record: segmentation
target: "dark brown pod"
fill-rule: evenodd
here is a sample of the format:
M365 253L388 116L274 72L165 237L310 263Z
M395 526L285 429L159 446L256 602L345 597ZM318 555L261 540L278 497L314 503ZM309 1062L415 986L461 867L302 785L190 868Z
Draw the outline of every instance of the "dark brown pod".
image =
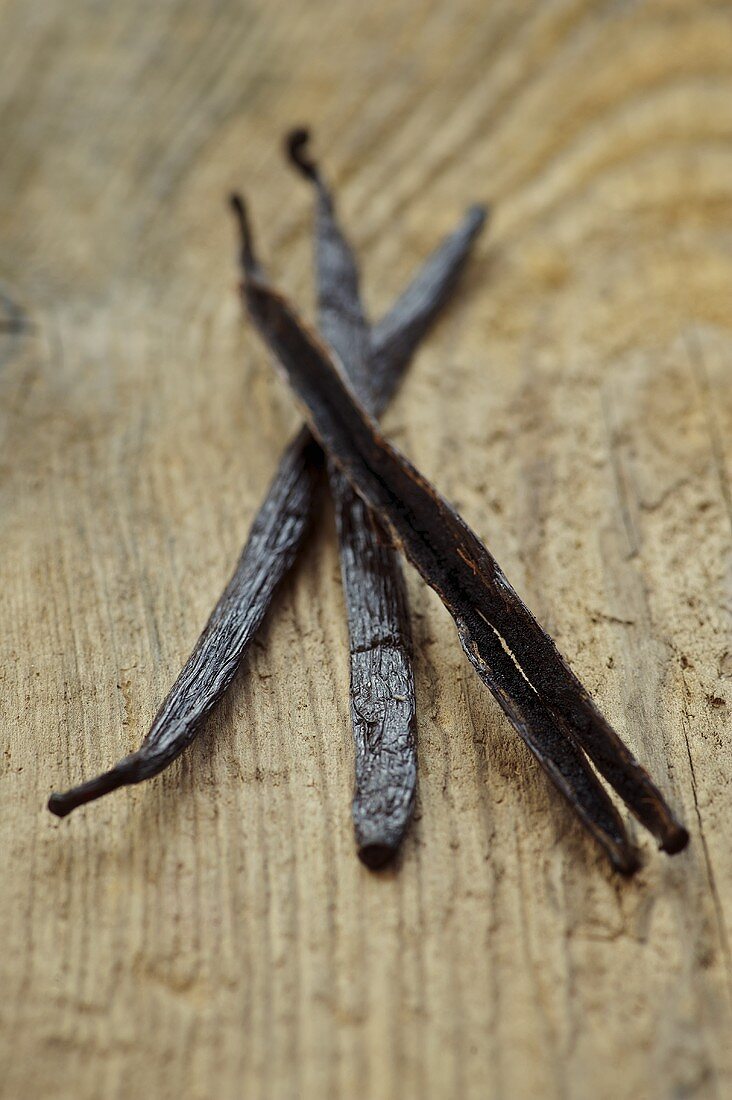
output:
M352 488L335 463L328 461L328 476L338 530L340 563L349 628L351 717L355 748L355 780L352 812L358 855L370 868L381 866L393 857L402 841L413 811L417 780L416 705L411 655L412 644L407 596L399 558L374 515ZM375 415L377 401L373 381L369 323L362 308L357 261L338 224L333 198L316 164L307 157L308 132L296 129L288 138L288 152L293 163L316 187L315 252L319 332L337 358L365 406Z

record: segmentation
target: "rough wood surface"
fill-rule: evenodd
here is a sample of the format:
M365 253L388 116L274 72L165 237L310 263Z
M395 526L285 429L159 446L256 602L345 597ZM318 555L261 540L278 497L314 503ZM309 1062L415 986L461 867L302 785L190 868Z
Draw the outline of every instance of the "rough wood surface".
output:
M0 4L0 435L2 814L0 1097L224 1098L721 1097L730 1095L732 851L732 629L732 24L728 4L589 2L268 3L5 3ZM488 543L620 732L667 790L693 833L689 851L668 861L643 840L646 869L627 884L611 874L464 661L447 613L410 571L421 765L416 819L396 869L375 877L355 859L349 814L353 752L348 716L348 650L332 515L327 509L229 696L195 746L162 777L56 822L44 808L50 790L97 771L137 745L226 580L297 413L253 333L241 326L227 190L247 190L272 274L312 314L310 197L281 161L280 135L298 121L311 122L363 263L366 301L377 316L470 200L495 201L494 227L464 285L464 294L422 351L384 426Z

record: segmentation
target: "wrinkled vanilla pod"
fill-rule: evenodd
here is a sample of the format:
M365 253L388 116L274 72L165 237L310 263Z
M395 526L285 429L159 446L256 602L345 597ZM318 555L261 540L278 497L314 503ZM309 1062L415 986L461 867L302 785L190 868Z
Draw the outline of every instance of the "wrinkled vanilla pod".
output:
M495 560L464 521L410 463L380 435L378 427L359 403L326 348L298 317L293 307L269 285L255 257L245 221L247 237L243 251L247 276L243 289L251 318L281 366L317 438L367 504L378 514L394 541L442 600L454 619L465 654L546 771L600 843L617 869L630 874L639 864L621 820L583 756L583 750L639 820L670 854L682 850L689 834L677 820L657 787L595 706L587 692L511 586Z
M355 752L355 783L352 813L359 857L370 867L381 866L397 852L413 811L417 776L415 691L411 657L412 643L407 595L399 557L376 518L353 489L337 465L328 460L328 478L335 511L343 588L347 610L350 648L350 699ZM367 410L375 412L369 325L363 311L356 260L338 225L332 196L316 164L307 157L308 131L298 130L289 135L288 150L292 162L316 188L315 249L319 332L339 361Z
M231 682L272 601L275 592L295 560L310 521L314 493L322 467L322 452L307 429L303 427L287 448L254 523L235 570L183 668L159 710L141 747L108 771L65 792L52 794L47 807L59 817L124 785L135 784L158 775L188 747ZM486 219L482 209L470 209L459 225L431 255L389 313L372 329L371 362L380 366L374 377L378 412L383 409L399 385L411 357L448 300Z

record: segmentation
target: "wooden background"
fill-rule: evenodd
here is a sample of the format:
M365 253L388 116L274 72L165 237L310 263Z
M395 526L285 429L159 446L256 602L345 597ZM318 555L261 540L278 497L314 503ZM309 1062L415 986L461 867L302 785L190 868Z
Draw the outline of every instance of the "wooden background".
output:
M726 3L596 0L347 2L16 0L0 4L0 477L2 812L0 1092L3 1098L216 1098L673 1098L730 1096L731 960L732 451L732 12ZM355 860L349 815L352 757L347 709L346 635L332 520L327 508L234 686L196 745L161 778L56 822L44 808L49 792L97 772L139 743L228 575L296 417L290 397L240 316L226 190L241 184L251 201L263 253L280 282L312 316L310 192L282 163L280 137L292 123L310 122L364 265L367 302L377 316L471 200L493 199L496 215L456 303L425 347L385 424L394 439L463 511L682 814L693 836L688 852L670 861L644 839L645 871L621 882L574 823L462 657L450 619L410 572L418 651L420 788L417 817L397 869L374 876Z

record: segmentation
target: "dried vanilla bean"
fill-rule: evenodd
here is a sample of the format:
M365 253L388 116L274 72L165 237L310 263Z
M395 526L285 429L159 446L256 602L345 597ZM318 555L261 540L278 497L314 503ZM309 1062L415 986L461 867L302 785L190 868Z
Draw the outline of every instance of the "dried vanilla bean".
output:
M258 514L234 572L189 657L158 712L142 745L110 770L67 791L52 794L47 807L61 818L77 807L125 785L138 783L159 774L188 747L232 680L271 603L274 593L294 562L310 521L314 493L322 465L322 452L304 427L289 445ZM387 316L374 327L371 343L372 362L380 365L375 384L379 412L397 389L411 357L422 337L428 332L449 297L485 221L482 210L470 210L455 231L447 237L426 262Z
M378 427L360 405L325 347L298 317L293 307L267 283L248 238L243 249L247 272L244 291L251 318L281 364L316 437L369 506L377 512L395 542L439 596L453 617L466 655L548 774L596 836L617 868L629 874L638 862L619 818L580 752L581 748L641 822L670 854L682 850L689 838L654 783L608 723L554 645L514 591L495 560L464 521L410 463L380 435Z
M328 476L338 529L341 570L349 627L351 716L355 748L355 784L352 811L358 854L369 867L381 866L397 852L413 811L417 776L415 687L411 660L412 644L407 595L399 558L376 519L335 464L328 461ZM315 252L318 293L318 329L339 361L366 408L374 413L376 398L372 385L369 326L362 306L356 260L338 225L332 196L316 164L307 157L308 131L296 130L290 136L287 147L292 161L316 188Z

